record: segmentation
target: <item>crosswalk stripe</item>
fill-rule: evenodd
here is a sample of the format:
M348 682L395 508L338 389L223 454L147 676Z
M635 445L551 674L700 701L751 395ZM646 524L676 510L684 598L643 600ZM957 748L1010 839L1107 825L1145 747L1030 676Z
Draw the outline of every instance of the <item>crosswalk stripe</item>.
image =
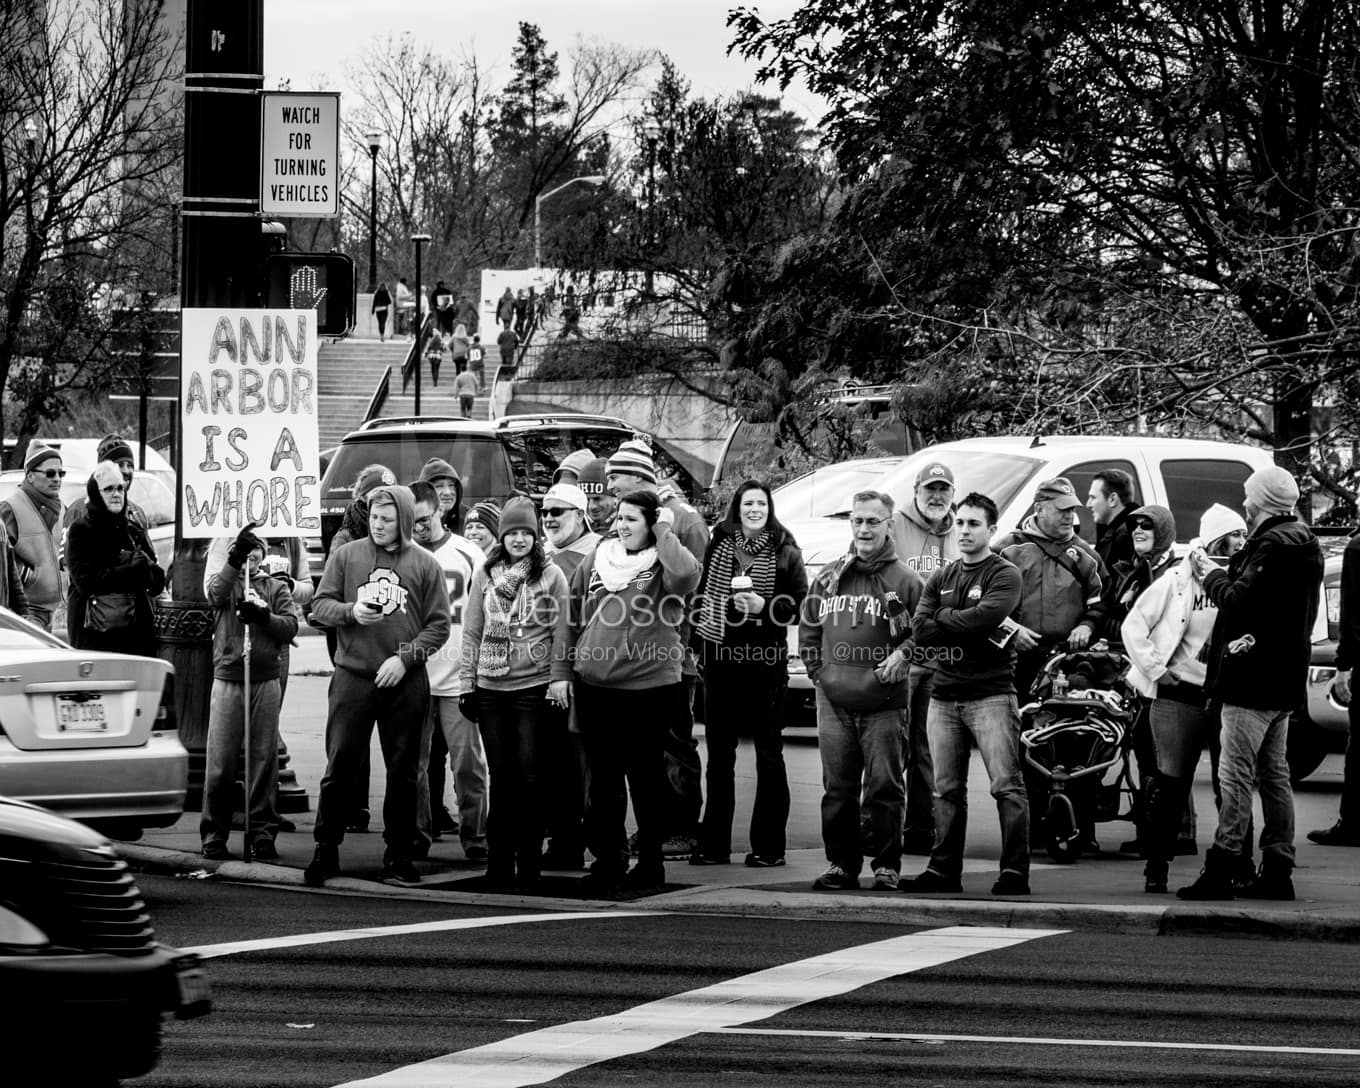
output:
M1179 1050L1254 1053L1297 1055L1360 1056L1360 1049L1301 1046L1146 1040L1085 1039L926 1033L872 1032L827 1030L769 1029L738 1027L716 1029L718 1034L840 1039L851 1041L893 1041L939 1043L977 1043L1010 1045Z
M427 922L288 935L184 948L178 951L196 953L205 959L256 951L264 951L313 945L415 934L559 921L576 921L644 916L655 917L659 912L619 911L589 911L504 915L440 920Z
M996 951L1066 931L958 926L929 930L853 947L789 963L640 1005L616 1014L549 1027L410 1065L370 1078L346 1083L342 1088L448 1088L521 1088L551 1081L583 1067L649 1051L698 1034L728 1029L768 1018L804 1004L833 998L890 978L983 953Z

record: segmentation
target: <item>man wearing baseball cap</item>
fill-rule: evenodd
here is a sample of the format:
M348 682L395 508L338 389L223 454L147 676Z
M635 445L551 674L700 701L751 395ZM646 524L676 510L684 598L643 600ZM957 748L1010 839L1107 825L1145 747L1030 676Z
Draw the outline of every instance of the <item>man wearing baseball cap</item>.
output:
M916 475L913 500L899 508L894 517L893 526L897 558L925 580L960 557L954 514L955 476L948 465L940 461L931 461L923 465ZM934 839L933 809L934 775L926 727L926 721L936 664L932 657L923 662L913 663L910 669L910 698L906 752L906 822L903 845L903 853L930 854Z
M1058 477L1039 483L1034 496L1034 513L1016 530L994 543L991 547L1019 569L1022 577L1022 598L1016 617L1020 625L1015 635L1016 660L1015 685L1020 704L1027 703L1033 682L1048 657L1061 645L1078 651L1088 646L1104 618L1102 567L1097 553L1076 533L1077 511L1083 504L1070 480Z
M24 476L20 487L0 504L0 520L23 581L29 619L51 631L52 614L65 597L64 577L59 558L63 506L60 495L64 470L59 451L36 437L30 442L24 461Z
M544 496L541 509L542 521L545 537L545 554L560 567L569 579L584 558L592 551L601 538L598 534L591 532L586 522L587 497L579 486L569 483L557 483L552 486Z
M587 501L586 515L589 528L602 537L609 535L612 530L612 523L617 506L617 500L607 487L608 461L603 458L598 458L581 468L578 484Z

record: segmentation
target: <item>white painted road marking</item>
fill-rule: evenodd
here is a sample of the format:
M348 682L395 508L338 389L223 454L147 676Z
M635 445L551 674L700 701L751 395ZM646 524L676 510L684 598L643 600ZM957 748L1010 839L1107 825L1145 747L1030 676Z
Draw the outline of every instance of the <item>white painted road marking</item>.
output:
M659 912L615 911L591 911L488 916L475 918L450 919L427 922L280 936L177 949L182 952L194 952L205 959L249 952L414 934L532 923L602 919L642 916L657 916Z
M342 1086L346 1088L497 1088L518 1088L545 1083L587 1066L649 1051L695 1035L763 1020L804 1004L837 997L868 985L977 954L999 950L1066 931L957 926L931 930L858 946L768 969L638 1006L614 1015L559 1025L443 1056Z
M1360 1056L1360 1049L1200 1042L1180 1042L1145 1040L1116 1040L997 1036L957 1034L870 1032L823 1030L771 1029L732 1027L717 1029L716 1034L756 1035L838 1039L858 1041L895 1041L937 1043L959 1042L1016 1045L1179 1050L1255 1053L1293 1055Z

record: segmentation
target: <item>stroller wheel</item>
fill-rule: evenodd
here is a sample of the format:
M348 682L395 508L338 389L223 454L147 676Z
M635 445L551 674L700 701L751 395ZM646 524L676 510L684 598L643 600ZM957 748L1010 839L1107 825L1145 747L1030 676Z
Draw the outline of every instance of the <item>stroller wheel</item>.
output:
M1081 855L1084 844L1080 835L1075 835L1069 838L1061 839L1051 836L1047 845L1048 856L1055 862L1061 864L1069 864L1075 862Z
M1047 852L1052 860L1062 865L1076 861L1082 852L1083 840L1071 799L1064 792L1055 792L1050 795L1045 821L1047 836Z

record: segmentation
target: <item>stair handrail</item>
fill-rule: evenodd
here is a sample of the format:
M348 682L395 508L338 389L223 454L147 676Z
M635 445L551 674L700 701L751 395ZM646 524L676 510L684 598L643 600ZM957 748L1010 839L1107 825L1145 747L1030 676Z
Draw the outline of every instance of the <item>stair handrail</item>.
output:
M361 425L379 417L389 395L392 372L392 367L389 363L385 368L368 403L365 413L361 421Z
M413 341L402 366L402 389L404 393L412 378L415 368L422 358L421 351L428 334L434 323L434 318L432 314L426 314L418 321L418 328Z

